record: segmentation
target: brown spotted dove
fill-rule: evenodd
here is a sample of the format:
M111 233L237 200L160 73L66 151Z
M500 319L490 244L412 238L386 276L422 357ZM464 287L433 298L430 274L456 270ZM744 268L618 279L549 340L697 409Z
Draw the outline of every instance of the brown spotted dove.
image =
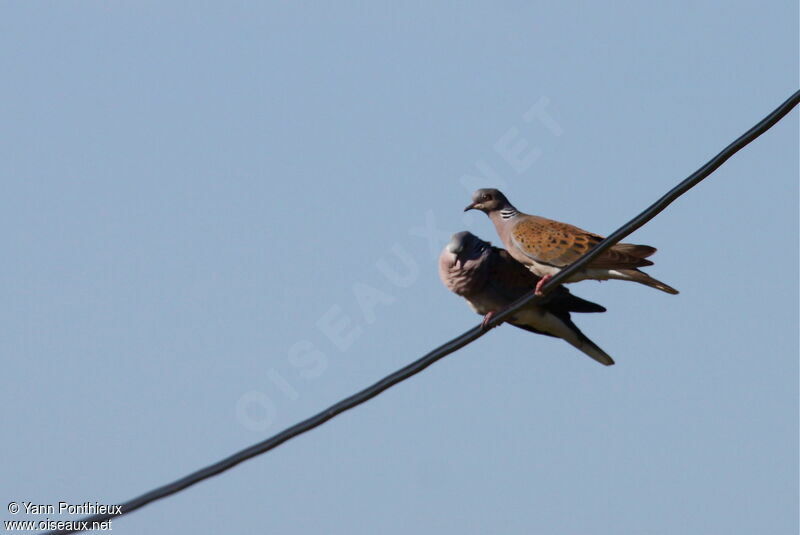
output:
M520 212L510 203L503 193L496 189L479 189L473 194L472 201L464 210L477 209L487 214L494 224L500 238L512 257L523 264L535 274L543 278L537 286L537 293L543 284L562 269L576 260L600 242L603 237L568 224ZM647 258L657 251L653 246L618 243L605 251L584 269L565 282L569 283L587 279L604 280L614 279L633 281L673 294L679 294L677 290L651 277L637 268L654 264Z
M455 234L442 251L439 260L439 272L441 280L448 289L467 300L473 310L485 316L484 325L492 316L535 288L539 278L510 256L507 251L497 248L468 232L464 231ZM571 320L569 312L604 312L605 308L572 295L565 287L561 286L547 295L545 302L539 305L529 305L518 311L507 321L516 327L533 332L563 339L590 357L605 365L614 365L613 359L581 332Z

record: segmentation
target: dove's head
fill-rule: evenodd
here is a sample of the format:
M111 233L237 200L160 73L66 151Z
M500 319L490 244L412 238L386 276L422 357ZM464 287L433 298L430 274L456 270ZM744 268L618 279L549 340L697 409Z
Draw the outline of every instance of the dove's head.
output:
M455 256L455 265L463 265L466 261L474 259L480 256L491 244L482 240L468 231L461 231L453 235L446 247L447 251Z
M472 196L472 203L467 206L464 211L476 209L488 214L511 206L508 200L503 193L496 189L492 188L482 188L474 192Z

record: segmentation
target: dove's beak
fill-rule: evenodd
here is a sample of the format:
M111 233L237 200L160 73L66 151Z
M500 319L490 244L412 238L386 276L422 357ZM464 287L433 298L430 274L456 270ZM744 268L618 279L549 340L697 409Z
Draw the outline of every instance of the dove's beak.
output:
M464 210L464 212L475 209L475 203L470 203Z

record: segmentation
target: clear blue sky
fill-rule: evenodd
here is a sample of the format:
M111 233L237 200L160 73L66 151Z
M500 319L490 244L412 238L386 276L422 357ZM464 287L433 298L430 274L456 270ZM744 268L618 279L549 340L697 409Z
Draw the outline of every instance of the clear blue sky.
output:
M254 443L360 389L477 323L480 318L439 284L433 253L450 233L466 229L497 243L494 230L483 214L463 214L472 175L484 186L500 184L518 208L606 234L630 218L777 106L798 87L798 7L796 1L647 3L447 2L306 4L277 2L9 2L0 7L0 242L4 248L0 265L3 434L0 467L1 519L16 518L5 511L8 501L119 503ZM798 114L797 110L630 239L660 248L650 273L682 291L676 298L635 284L582 282L572 292L607 306L608 313L576 317L583 330L617 360L605 369L562 342L503 326L379 398L268 454L113 523L113 534L171 533L480 534L795 534L798 521ZM501 156L502 146L525 142L522 163Z

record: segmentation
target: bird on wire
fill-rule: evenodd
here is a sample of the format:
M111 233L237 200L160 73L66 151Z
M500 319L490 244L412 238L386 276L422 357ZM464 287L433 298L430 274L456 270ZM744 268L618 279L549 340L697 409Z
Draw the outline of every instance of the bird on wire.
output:
M551 277L586 253L601 241L603 237L568 224L520 212L512 205L503 193L496 189L486 188L477 190L472 197L472 202L463 211L476 209L486 213L493 223L501 240L512 257L524 265L532 272L541 278L535 289L536 295L541 294L541 288ZM587 279L602 280L617 279L637 282L674 295L679 291L637 269L654 264L647 258L656 252L656 248L645 245L618 243L590 262L587 267L565 282L570 283Z
M444 285L454 293L464 298L475 312L484 315L483 325L484 329L495 314L535 288L540 278L514 259L506 250L498 248L466 231L455 233L441 253L439 259L439 275ZM614 360L604 351L581 332L571 319L570 312L606 312L604 307L572 295L564 286L559 286L540 304L531 304L514 313L507 321L514 326L535 333L561 338L595 360L607 366L614 364Z

